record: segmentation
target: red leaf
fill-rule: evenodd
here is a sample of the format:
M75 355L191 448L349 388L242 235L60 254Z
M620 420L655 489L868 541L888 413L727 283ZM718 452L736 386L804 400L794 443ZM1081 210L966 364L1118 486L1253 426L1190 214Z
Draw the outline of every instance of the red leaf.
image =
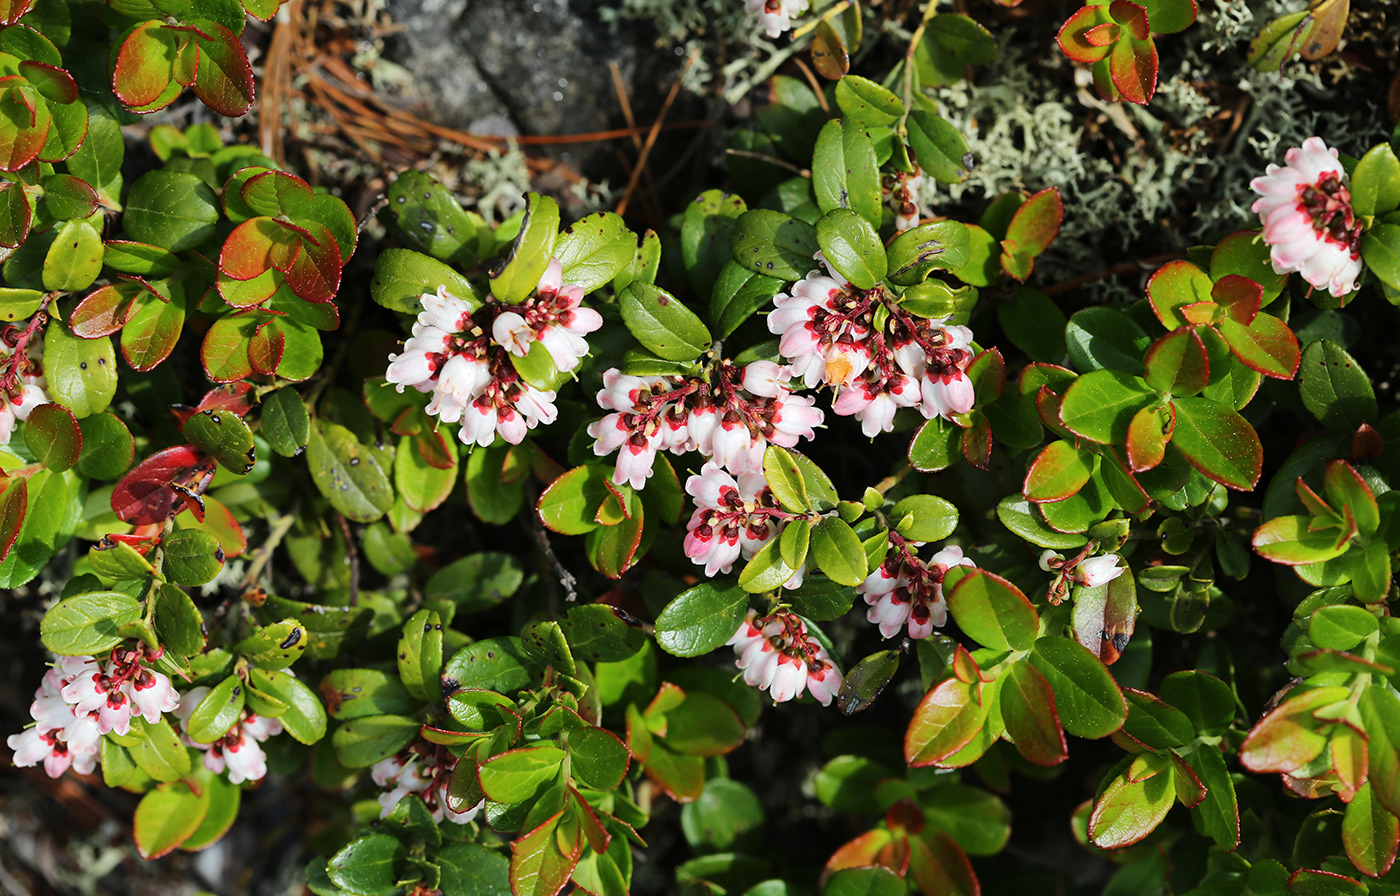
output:
M1095 27L1107 21L1107 10L1100 6L1084 6L1071 15L1061 28L1057 36L1057 41L1063 53L1072 60L1084 63L1093 63L1105 58L1108 54L1106 49L1092 44L1087 37L1087 33Z
M1258 313L1262 302L1263 288L1259 283L1241 275L1229 274L1216 281L1212 290L1212 298L1223 307L1227 316L1243 325L1249 325Z
M1124 26L1134 39L1141 41L1147 40L1150 35L1150 27L1146 9L1141 5L1124 0L1112 0L1109 9L1110 14L1114 21Z
M260 325L249 340L248 347L248 356L250 365L255 372L269 376L274 374L281 362L285 345L285 335L279 321L271 320Z
M1111 46L1117 40L1121 30L1120 26L1111 22L1106 22L1090 29L1084 34L1085 39L1091 46L1103 48Z
M271 269L284 272L293 266L300 250L300 240L296 234L270 217L259 217L240 223L226 238L220 252L219 271L236 280L245 281L253 279Z
M1160 464L1164 457L1166 444L1171 440L1174 431L1176 416L1174 407L1170 405L1143 408L1137 412L1130 423L1126 445L1129 470L1134 473L1150 470Z
M1154 95L1158 76L1158 58L1154 41L1148 35L1145 39L1131 38L1119 41L1113 48L1110 55L1110 73L1113 84L1125 99L1138 105L1146 105ZM1136 6L1121 0L1116 0L1115 4L1120 3L1130 6Z
M196 20L202 30L209 34L209 40L199 40L200 60L193 91L210 109L230 117L238 117L246 113L252 105L254 97L254 81L252 67L238 38L225 26L206 20Z
M294 293L306 301L319 303L328 302L334 299L340 283L342 261L337 243L329 230L322 225L312 223L311 227L315 230L316 240L304 235L300 242L300 251L292 264L284 270L287 283Z
M126 522L138 525L162 523L185 504L202 519L203 509L194 510L193 501L207 486L215 471L215 463L190 445L171 447L147 458L130 471L116 486L111 497L111 506L118 517Z
M1020 662L1013 664L1005 675L1000 691L1000 706L1007 733L1022 756L1031 763L1043 766L1053 766L1068 759L1066 738L1060 723L1053 692L1044 676L1030 663Z
M85 339L94 339L110 335L118 331L130 320L136 309L136 297L142 293L141 288L124 283L103 286L86 297L72 310L70 318L70 328L75 335Z
M241 418L247 415L253 407L251 396L253 387L251 383L240 381L219 386L207 391L193 412L202 412L208 410L232 413Z
M977 412L971 425L961 431L961 449L965 459L974 466L984 471L988 469L993 441L993 437L990 424L985 416Z
M62 104L73 103L78 97L77 85L70 74L62 68L31 60L20 61L18 68L21 74L48 100Z

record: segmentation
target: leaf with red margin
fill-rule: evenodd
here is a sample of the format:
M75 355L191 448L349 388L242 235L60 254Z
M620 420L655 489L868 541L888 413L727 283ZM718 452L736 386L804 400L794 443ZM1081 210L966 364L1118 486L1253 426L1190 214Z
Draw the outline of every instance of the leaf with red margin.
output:
M1228 318L1246 326L1252 322L1258 313L1262 302L1263 288L1259 283L1241 275L1229 274L1215 281L1211 296L1213 300L1222 306Z
M151 20L136 26L122 42L115 59L111 79L112 91L122 103L130 107L144 107L164 98L172 82L178 43L176 36L160 20Z
M986 720L988 709L980 701L981 684L970 685L955 678L950 678L938 684L928 691L915 709L905 736L904 751L906 761L912 768L933 765L952 755L972 740L982 728Z
M1243 276L1261 285L1263 294L1261 305L1273 301L1281 292L1288 275L1275 273L1272 266L1269 247L1259 238L1259 230L1238 232L1228 235L1217 244L1210 258L1210 276L1218 280L1233 274Z
M1252 538L1252 546L1263 558L1282 565L1299 566L1323 562L1339 556L1344 552L1346 546L1339 547L1337 543L1336 530L1315 531L1311 527L1314 521L1311 517L1300 515L1285 515L1268 520L1257 529Z
M875 866L885 867L903 876L907 866L907 850L903 856L903 861L897 866L891 866L888 862L895 859L894 852L891 847L896 838L890 831L880 828L876 828L865 833L844 844L833 853L824 867L823 877L842 870Z
M1182 758L1174 752L1169 751L1168 756L1172 764L1172 776L1177 799L1187 808L1194 808L1200 805L1206 797L1206 788L1193 768Z
M1367 888L1361 882L1338 873L1315 869L1299 869L1288 878L1288 892L1294 896L1350 896L1367 893Z
M1183 327L1166 334L1154 342L1146 354L1144 378L1147 384L1158 391L1178 396L1195 395L1209 383L1210 367L1206 347L1194 328Z
M193 86L197 77L200 61L200 54L198 42L194 35L186 33L180 36L172 73L174 81L184 87Z
M949 834L929 827L919 838L909 838L909 871L921 893L942 896L979 896L980 886L968 857Z
M227 559L231 559L242 555L247 549L247 536L234 514L226 505L212 497L204 497L202 501L204 508L204 519L196 519L191 509L187 508L176 517L177 528L193 528L212 534L219 542Z
M1053 692L1043 675L1028 662L1016 662L1004 673L1000 693L1000 708L1007 735L1022 756L1031 763L1043 766L1053 766L1068 759L1066 738L1058 717Z
M1225 486L1238 490L1250 490L1257 484L1262 470L1262 447L1255 429L1237 412L1208 398L1181 398L1175 402L1176 420L1172 442L1196 469Z
M1171 440L1175 430L1176 418L1175 408L1170 405L1160 405L1140 409L1130 421L1126 445L1129 471L1136 473L1152 469L1161 463L1165 454L1165 447Z
M102 287L85 297L70 313L70 328L75 335L85 339L92 339L108 336L118 331L131 319L136 309L136 299L145 292L138 284L123 282Z
M1056 39L1064 55L1073 60L1084 63L1095 63L1107 57L1108 50L1090 42L1087 37L1088 31L1108 21L1108 12L1103 6L1084 6L1071 15L1061 27Z
M312 189L304 180L281 171L267 170L253 176L244 183L240 192L244 203L258 214L271 217L282 215L299 218L310 206L314 195Z
M1292 379L1299 366L1301 354L1296 336L1284 321L1270 314L1260 312L1248 326L1228 318L1219 322L1218 329L1236 357L1248 367L1263 375L1284 380Z
M1327 737L1316 730L1331 723L1318 723L1314 715L1317 710L1347 699L1348 689L1338 686L1312 688L1291 696L1257 722L1240 746L1239 759L1244 768L1257 773L1291 773L1309 763L1327 748Z
M77 463L82 447L82 437L77 420L69 409L59 404L50 402L38 405L31 410L24 429L25 444L40 463L56 473L70 469Z
M18 67L21 75L46 99L61 104L68 104L77 100L78 96L77 86L71 75L60 67L31 60L25 60L20 62Z
M285 335L278 320L273 319L260 324L248 342L248 358L253 371L263 375L274 375L281 362L285 346Z
M268 301L277 291L284 282L284 277L279 271L269 269L249 280L238 280L221 271L216 274L216 285L220 296L231 307L241 309L259 306Z
M1131 472L1121 458L1119 449L1106 446L1100 450L1101 462L1100 469L1102 481L1115 503L1131 514L1143 513L1151 505L1151 499L1135 475Z
M245 281L254 279L270 269L285 271L293 266L300 251L301 237L297 232L268 217L258 217L244 222L233 229L226 238L220 251L219 268L222 273L236 280Z
M1112 22L1106 22L1089 29L1084 36L1086 42L1095 47L1109 47L1116 42L1121 32L1121 26Z
M1347 857L1358 870L1371 877L1378 877L1388 871L1394 863L1400 843L1400 821L1376 800L1368 783L1359 788L1345 809L1341 830L1342 840Z
M215 463L190 445L170 447L147 458L126 474L113 491L111 505L118 518L134 525L158 524L163 522L183 504L189 506L191 497L202 493L215 471ZM204 515L201 508L196 517ZM176 490L175 485L181 486L183 490Z
M1113 849L1129 846L1140 841L1150 834L1163 820L1173 804L1175 795L1172 774L1164 770L1147 779L1135 782L1130 781L1126 771L1111 782L1095 804L1089 819L1088 833L1091 841L1100 848Z
M165 303L148 296L139 302L140 306L122 330L121 349L124 358L133 369L142 372L150 371L167 359L173 351L183 331L186 316L185 299L181 296L175 300Z
M1034 194L1016 211L1008 227L1006 239L1015 243L1018 251L1037 256L1045 251L1057 236L1063 221L1063 204L1058 187L1049 187Z
M0 186L0 247L16 248L23 243L29 234L32 218L31 206L22 184L12 181L1 181Z
M240 380L251 374L253 369L248 357L248 344L256 329L257 319L246 314L234 314L217 319L207 332L201 346L201 360L206 374L214 382L222 383Z
M565 809L549 818L533 830L512 842L509 880L512 896L555 896L569 880L582 849L582 831L570 809Z
M1029 502L1038 503L1060 500L1077 493L1089 479L1093 470L1093 454L1065 440L1058 440L1047 445L1031 464L1023 483L1023 494Z
M27 478L11 477L8 485L0 496L0 561L4 560L15 543L22 527L27 509L28 499L28 491Z
M984 471L988 469L993 441L993 437L989 421L983 414L974 410L972 424L962 430L960 444L964 458L972 465Z
M1178 310L1184 306L1205 301L1212 301L1213 283L1205 272L1191 262L1183 260L1173 260L1159 268L1148 281L1147 294L1151 307L1161 323L1169 330L1176 330L1187 323Z
M1158 34L1168 34L1180 32L1195 22L1198 12L1196 0L1141 0L1141 4L1145 9L1152 32Z
M213 110L229 117L240 117L251 108L254 98L254 81L252 68L240 41L227 27L208 20L197 19L192 22L211 37L207 40L199 39L200 61L194 87L195 95Z
M1358 531L1363 535L1369 537L1375 534L1380 524L1380 510L1373 491L1367 483L1350 464L1341 460L1334 460L1329 462L1324 471L1324 492L1331 504L1351 511Z
M1135 40L1144 41L1150 37L1151 31L1146 8L1129 0L1113 0L1109 5L1109 13L1113 20L1124 27L1125 31Z
M1146 105L1154 95L1158 76L1158 58L1155 44L1151 38L1141 39L1128 37L1119 41L1112 49L1109 60L1111 77L1114 85L1125 99L1139 105Z
M315 237L303 235L300 240L300 250L293 264L285 270L286 283L296 295L307 301L317 303L331 302L334 298L340 283L342 264L339 248L332 233L324 226L314 222L308 222Z
M0 0L0 24L7 25L14 24L32 8L34 0Z
M36 91L17 77L0 78L5 87L0 102L0 171L17 171L36 159L44 147L52 122L51 115L46 104L37 98Z

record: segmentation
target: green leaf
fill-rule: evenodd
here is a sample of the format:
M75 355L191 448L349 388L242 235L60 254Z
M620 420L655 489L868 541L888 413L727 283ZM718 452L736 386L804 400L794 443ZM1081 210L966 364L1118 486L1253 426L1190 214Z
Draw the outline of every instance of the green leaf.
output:
M887 274L887 262L884 247L874 229L867 220L849 209L837 208L825 213L816 226L817 241L827 262L853 285L862 290L873 289Z
M702 582L682 592L666 606L657 618L655 634L658 645L673 655L687 657L702 655L722 645L735 635L744 619L748 604L748 595L742 587L721 588L711 582Z
M211 409L194 413L184 424L183 433L190 443L202 451L210 455L223 467L236 475L245 475L252 470L256 461L252 431L239 415L223 410Z
M544 787L559 776L565 753L553 745L543 744L537 746L512 750L496 755L479 767L478 774L483 791L489 799L505 804L520 803L537 797Z
M1234 696L1229 687L1221 680L1207 673L1197 670L1186 670L1168 675L1161 681L1160 694L1165 701L1183 712L1190 720L1197 733L1206 736L1218 736L1228 728L1235 716Z
M42 280L45 289L53 291L77 291L85 289L94 282L102 266L103 249L101 237L95 228L84 220L73 220L64 223L49 248L42 269Z
M1324 338L1309 344L1303 351L1299 374L1299 392L1304 406L1325 425L1333 429L1354 431L1361 423L1378 420L1377 404L1370 377L1344 349Z
M706 782L705 789L697 800L682 807L681 814L681 828L688 842L693 846L724 850L733 846L736 840L763 824L763 812L757 796L748 786L728 778L715 778Z
M681 251L686 270L697 293L704 295L712 292L723 271L728 270L732 261L731 241L738 217L748 209L742 197L711 189L702 193L686 207L681 224ZM626 253L629 261L634 250L634 243L629 240L626 246Z
M995 39L987 29L967 15L944 13L935 15L927 22L924 38L916 49L915 58L920 84L924 86L941 86L953 84L965 79L967 66L984 64L991 61L996 52L997 46Z
M427 609L420 609L405 622L396 653L400 678L410 694L422 700L434 702L441 698L440 676L443 660L443 627L438 613Z
M444 896L510 896L508 875L509 871L509 860L497 850L475 843L450 843L435 854L434 859L441 868L441 888Z
M846 75L837 82L834 93L837 104L843 114L868 127L892 126L905 111L904 106L892 92L870 80L856 75Z
M459 613L469 613L496 606L514 594L523 582L524 574L519 562L513 555L501 552L482 552L469 555L446 565L432 575L424 589L425 597L430 600L446 600L457 604Z
M410 713L420 708L421 702L410 695L396 676L380 670L351 668L331 670L321 682L320 689L327 702L329 715L340 721L379 715L401 715Z
M1022 592L1007 580L981 569L973 569L959 580L947 596L948 608L961 629L980 644L996 649L1029 650L1035 642L1039 621L1036 611Z
M1236 411L1205 398L1182 398L1175 401L1176 421L1172 442L1195 467L1207 476L1228 487L1240 490L1252 489L1259 479L1262 468L1262 447L1252 426Z
M1351 199L1354 212L1360 216L1364 216L1388 213L1400 205L1400 161L1389 144L1383 142L1376 145L1361 158L1352 172L1351 181Z
M357 896L387 896L397 890L398 869L404 858L405 852L404 845L396 838L386 833L372 833L352 841L333 856L327 863L327 873L335 885Z
M389 209L396 219L398 234L411 249L423 252L437 259L469 267L477 261L478 230L472 219L447 190L431 176L415 170L401 172L388 191Z
M1080 547L1087 542L1087 537L1076 533L1063 533L1049 527L1033 505L1017 493L1004 499L997 505L997 516L1004 526L1019 537L1039 547L1064 550Z
M510 694L529 686L540 667L523 652L520 640L514 637L497 637L479 640L457 651L443 668L443 690L450 692L459 688L479 688Z
M1318 608L1307 620L1308 638L1318 648L1349 651L1378 630L1378 622L1374 614L1361 607L1339 604Z
M611 282L632 260L636 247L635 234L628 230L622 218L611 212L599 212L587 216L566 227L560 234L554 249L554 256L561 264L564 283L580 286L586 295Z
M143 858L149 860L160 858L186 842L200 826L210 808L210 793L202 788L198 794L185 781L162 784L145 795L137 806L133 820L133 835L138 851Z
M1004 674L1004 680L999 691L1001 715L1006 727L1006 732L1022 756L1031 763L1044 766L1056 765L1068 758L1067 745L1057 714L1053 692L1042 674L1028 662L1015 662Z
M572 676L577 674L576 664L559 623L553 620L540 620L526 627L521 636L522 647L527 655L543 665L551 667L559 673Z
M887 250L889 280L897 285L909 286L924 282L934 270L941 270L956 273L966 264L970 256L971 236L967 226L959 222L947 220L925 223L900 233L892 240Z
M781 212L768 209L755 209L748 211L739 218L731 243L734 259L741 265L760 274L788 281L800 280L815 267L814 256L818 249L815 229L810 225Z
M699 356L709 348L711 341L710 333L696 315L666 291L649 283L633 282L619 297L619 305L624 322L631 333L643 346L661 358L674 361L689 361Z
M1124 847L1142 840L1160 824L1175 801L1172 773L1164 770L1144 780L1135 782L1130 780L1127 772L1114 779L1096 802L1089 819L1089 838L1095 845L1105 849Z
M956 127L940 116L921 109L915 109L907 120L908 142L920 167L938 182L948 184L960 183L966 180L971 170L969 163L972 159L966 139Z
M647 638L636 624L629 624L616 608L608 604L596 603L577 606L570 609L559 623L572 653L579 658L589 662L621 662L631 657L641 649Z
M76 466L76 472L90 479L114 479L122 475L130 466L134 458L134 439L124 423L109 411L83 418L79 423L82 437L82 451Z
M888 868L875 866L841 870L832 875L821 891L822 896L903 896L909 889L903 878Z
M811 508L802 475L791 454L781 447L770 445L765 452L763 460L763 471L772 492L785 509L797 513L806 512Z
M567 746L571 759L571 774L587 786L604 791L612 790L620 786L626 774L630 760L630 754L616 734L601 728L589 726L570 731L567 736Z
M1044 637L1035 642L1030 658L1031 663L1044 675L1054 692L1061 722L1067 732L1076 736L1094 739L1105 737L1121 727L1127 716L1127 705L1115 681L1102 662L1077 642L1061 637Z
M206 636L203 630L204 621L200 612L188 594L179 587L163 583L155 592L155 629L161 644L179 656L190 657L201 653L206 645Z
M161 540L164 559L163 571L168 580L178 585L189 586L203 585L213 580L223 567L225 554L219 542L212 534L196 529L181 529L170 533Z
M38 461L54 472L60 472L72 468L78 461L82 448L82 434L78 422L67 408L53 403L45 403L31 409L23 429L26 446Z
M1060 407L1060 418L1065 426L1078 435L1097 443L1122 445L1127 441L1129 428L1135 414L1156 398L1141 378L1113 370L1094 370L1077 378L1066 391Z
M854 586L860 584L868 574L866 554L859 538L849 524L837 517L830 516L824 518L812 528L810 539L810 557L827 577L841 585Z
M958 509L950 502L934 495L916 494L907 496L896 502L888 515L902 536L912 540L929 543L939 541L949 536L958 524Z
M307 447L307 460L314 483L335 509L356 522L373 522L393 506L393 490L375 452L360 442L350 430L340 425L318 420L310 432Z
M613 493L610 489L612 469L600 464L586 464L568 471L551 483L541 495L536 508L542 522L553 531L568 535L584 534L599 527L598 514L603 504L611 498Z
M374 715L355 719L340 726L332 737L332 744L338 761L348 768L366 768L390 756L417 739L421 725L419 721L409 717L396 715Z
M296 618L288 618L260 628L231 648L233 652L246 658L251 662L265 669L280 669L288 667L302 655L308 646L306 625Z
M45 329L43 360L48 392L52 399L68 408L80 420L106 409L116 392L117 378L114 349L109 338L81 339L72 334L66 323L53 321Z
M142 175L132 186L126 202L122 223L126 234L130 239L176 252L192 249L214 236L220 214L218 198L208 184L191 172L169 170L155 170Z
M75 595L59 602L46 613L40 623L41 640L46 648L61 656L83 656L100 654L119 644L125 638L117 632L122 626L136 622L140 617L141 605L131 597L118 591L102 591Z
M135 744L128 747L132 759L139 769L153 779L163 782L174 781L189 773L191 768L189 752L168 720L164 717L156 725L149 724L133 716L131 732L141 739Z
M1146 692L1129 688L1123 690L1129 706L1129 714L1122 731L1152 750L1162 751L1188 744L1195 736L1195 728L1185 713L1151 694Z
M1371 786L1367 783L1357 790L1345 808L1341 828L1342 842L1347 856L1354 866L1368 876L1377 877L1387 872L1394 862L1400 839L1400 821L1382 806L1374 797Z
M1382 223L1372 227L1362 235L1361 246L1361 254L1367 268L1379 279L1393 289L1400 289L1400 224Z
M245 699L243 682L237 676L229 676L210 690L194 709L185 725L187 734L198 743L209 744L223 737L234 725L243 719Z
M725 264L714 284L709 314L716 338L725 339L756 312L769 306L773 298L783 286L783 281L753 272L732 259Z
M1151 341L1145 331L1122 310L1108 307L1091 307L1078 312L1071 317L1065 331L1067 352L1075 368L1085 373L1101 369L1116 372L1123 376L1142 374L1143 360Z
M1061 500L1077 493L1088 481L1094 469L1094 455L1086 449L1078 447L1067 440L1058 440L1047 445L1031 464L1023 484L1023 493L1028 500L1035 503Z
M506 303L517 304L533 293L550 262L558 236L560 215L557 203L551 198L532 192L527 194L527 208L519 231L503 264L490 275L491 293Z
M300 453L307 444L310 436L310 419L304 403L296 391L290 388L282 388L262 397L259 433L278 454L284 457L292 457Z
M422 309L420 297L426 293L434 293L440 285L445 287L447 292L465 302L473 310L481 306L481 302L469 281L448 265L421 253L401 248L386 248L376 257L374 273L370 283L370 295L375 302L391 310L417 315Z
M825 214L837 209L849 210L875 227L879 226L882 206L878 166L874 144L865 128L854 121L834 119L825 124L817 138L812 165L812 183L818 207Z
M803 585L786 595L787 600L794 610L808 620L819 622L840 618L848 612L853 604L855 595L849 586L843 586L836 582L816 576L804 578Z
M1337 546L1336 532L1311 530L1312 517L1300 515L1276 517L1266 522L1253 534L1252 545L1259 554L1272 562L1295 566L1322 562L1342 555L1347 549L1348 545Z

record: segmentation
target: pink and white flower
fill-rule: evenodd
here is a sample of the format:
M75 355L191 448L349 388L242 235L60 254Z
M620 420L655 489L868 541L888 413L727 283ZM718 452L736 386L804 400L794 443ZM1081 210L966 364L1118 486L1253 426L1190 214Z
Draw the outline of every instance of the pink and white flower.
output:
M795 614L780 610L766 617L759 617L755 611L749 610L746 619L727 643L737 653L736 666L743 671L746 683L769 692L775 703L796 699L806 690L823 705L828 705L841 688L842 676L824 647L807 633L805 625Z
M450 805L449 787L452 775L458 760L445 748L420 741L371 766L371 777L375 784L385 790L377 797L381 807L380 819L388 817L403 798L412 794L423 800L435 821L448 820L458 824L464 824L474 819L484 805L484 800L458 811Z
M1073 573L1075 583L1088 587L1095 587L1107 584L1120 576L1126 571L1125 567L1119 565L1120 557L1116 554L1108 554L1103 556L1093 557L1079 562Z
M771 39L776 39L791 28L791 19L804 13L808 8L809 4L808 0L746 0L747 11L752 15L756 15L767 36Z
M927 638L935 628L946 624L947 612L942 583L947 571L954 566L975 567L975 563L964 555L960 547L952 544L937 552L926 563L916 555L920 543L907 540L893 532L889 532L891 544L885 559L856 589L868 605L867 620L877 625L883 637L892 638L905 629L911 639Z
M707 577L728 573L739 557L750 558L775 535L781 510L761 473L745 473L735 479L715 461L704 464L700 474L689 476L685 489L695 500L697 507L687 525L687 534L684 540L684 551L695 563L704 565Z
M23 331L9 325L0 332L0 446L9 444L17 423L26 420L33 408L48 401L45 378L41 361L42 341L34 337L38 329L33 323Z
M558 371L572 371L588 353L586 335L602 326L599 312L581 306L583 287L563 283L560 263L552 259L532 295L519 304L509 306L492 298L477 308L448 292L444 286L419 298L423 308L401 353L390 356L385 378L402 392L405 386L434 394L425 411L445 422L462 424L458 436L463 443L488 447L499 438L510 444L519 444L531 428L557 420L556 393L524 381L509 358L526 356L535 342L542 344Z
M1301 146L1287 150L1284 166L1268 164L1265 175L1251 180L1251 189L1260 196L1251 207L1263 224L1263 239L1270 247L1273 270L1280 274L1299 272L1309 284L1340 298L1352 293L1361 270L1360 241L1362 226L1355 217L1344 169L1338 159L1338 149L1328 147L1319 137L1310 137Z
M183 743L204 751L203 762L205 768L218 775L227 771L229 783L236 784L261 780L267 773L266 755L261 746L262 742L283 730L281 723L274 719L259 716L245 707L243 718L232 726L229 731L211 743L199 743L188 735L189 718L211 689L205 687L197 687L182 695L176 713L180 720Z

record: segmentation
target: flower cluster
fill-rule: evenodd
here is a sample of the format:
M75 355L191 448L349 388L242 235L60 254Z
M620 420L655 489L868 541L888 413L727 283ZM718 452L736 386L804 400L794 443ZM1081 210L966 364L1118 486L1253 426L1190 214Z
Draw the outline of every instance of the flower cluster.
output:
M1055 573L1056 577L1049 588L1048 599L1053 604L1059 604L1066 595L1071 583L1086 587L1095 587L1108 584L1124 573L1127 568L1119 565L1120 557L1116 554L1089 557L1090 545L1073 558L1067 559L1053 550L1044 550L1039 559L1039 565L1042 570Z
M164 653L141 645L114 647L105 664L92 657L63 657L45 675L30 707L35 725L7 739L17 766L26 767L42 763L50 777L60 777L71 765L79 774L89 774L96 768L101 737L109 732L126 735L136 714L155 725L164 713L176 709L180 699L167 676L146 666Z
M614 481L641 490L650 474L658 449L678 454L696 450L736 476L761 470L766 446L794 447L801 438L811 439L824 416L810 397L791 394L789 372L772 361L755 361L741 367L723 361L712 366L707 377L681 376L629 376L614 368L606 371L597 401L610 414L588 426L588 434L595 439L594 453L601 456L618 450Z
M186 745L204 751L203 763L206 769L218 775L227 770L229 781L234 784L261 780L267 773L266 756L259 744L283 730L281 723L275 719L259 716L245 708L243 719L232 726L228 732L211 743L199 743L188 735L188 719L211 689L198 686L183 694L176 713L181 722L182 740Z
M1261 217L1264 241L1270 246L1272 264L1276 274L1298 272L1315 288L1327 289L1338 299L1354 291L1361 268L1360 241L1362 227L1354 213L1344 170L1338 159L1338 149L1329 149L1319 137L1309 137L1302 146L1287 150L1284 166L1268 164L1265 175L1252 180L1249 187L1260 196L1250 208Z
M728 573L737 559L753 557L763 545L780 533L782 524L789 515L780 508L762 473L754 472L732 476L712 460L705 464L700 473L689 477L685 489L695 500L697 507L687 525L684 551L695 563L705 565L706 576ZM791 589L799 588L804 576L805 564L784 585Z
M774 702L784 702L800 696L805 689L822 705L827 706L840 689L843 678L825 648L808 634L802 620L793 613L781 610L760 618L754 610L749 610L746 619L727 643L737 654L736 666L743 671L746 684L769 690Z
M371 766L371 777L376 785L386 790L377 798L381 806L381 818L387 817L406 795L415 794L424 801L435 821L449 820L455 823L464 824L473 820L484 804L484 800L460 812L454 811L450 804L448 792L451 776L458 760L443 747L419 742Z
M916 170L915 174L909 174L902 172L885 176L882 182L882 199L890 204L895 213L895 230L901 232L912 228L918 225L924 212L920 204L920 193L924 180L923 172Z
M905 627L910 638L919 639L928 637L934 628L943 626L948 618L942 583L948 570L956 566L974 567L975 563L964 555L960 547L952 544L935 553L927 563L918 557L917 550L923 543L910 541L891 531L889 551L883 561L856 589L868 605L867 620L877 625L883 637L892 639Z
M810 389L822 383L839 391L832 409L839 415L857 417L867 437L892 430L894 414L900 407L918 407L924 417L952 419L971 410L976 395L967 371L972 361L972 333L967 327L947 325L946 318L920 318L900 308L880 285L865 291L851 285L817 253L828 273L814 270L792 286L791 294L778 293L767 321L769 330L780 337L779 353L788 360L792 376L800 376ZM876 327L877 311L884 309L889 318L882 329Z
M756 15L767 36L771 39L775 39L791 28L791 19L807 11L809 4L808 0L746 0L746 7L749 14Z
M444 286L419 298L423 308L401 353L390 356L386 379L401 391L406 385L434 395L425 411L449 423L460 422L459 439L464 443L489 447L499 436L510 444L519 444L529 429L556 420L555 393L524 381L510 357L525 357L537 341L559 371L572 371L589 351L585 335L601 327L602 319L598 312L581 306L583 288L562 282L561 264L553 258L538 283L535 293L516 306L490 299L474 310L468 302L449 293Z
M0 445L8 445L17 421L24 421L35 407L49 400L45 392L46 384L41 359L41 343L33 338L43 317L38 315L24 331L10 325L0 332Z

